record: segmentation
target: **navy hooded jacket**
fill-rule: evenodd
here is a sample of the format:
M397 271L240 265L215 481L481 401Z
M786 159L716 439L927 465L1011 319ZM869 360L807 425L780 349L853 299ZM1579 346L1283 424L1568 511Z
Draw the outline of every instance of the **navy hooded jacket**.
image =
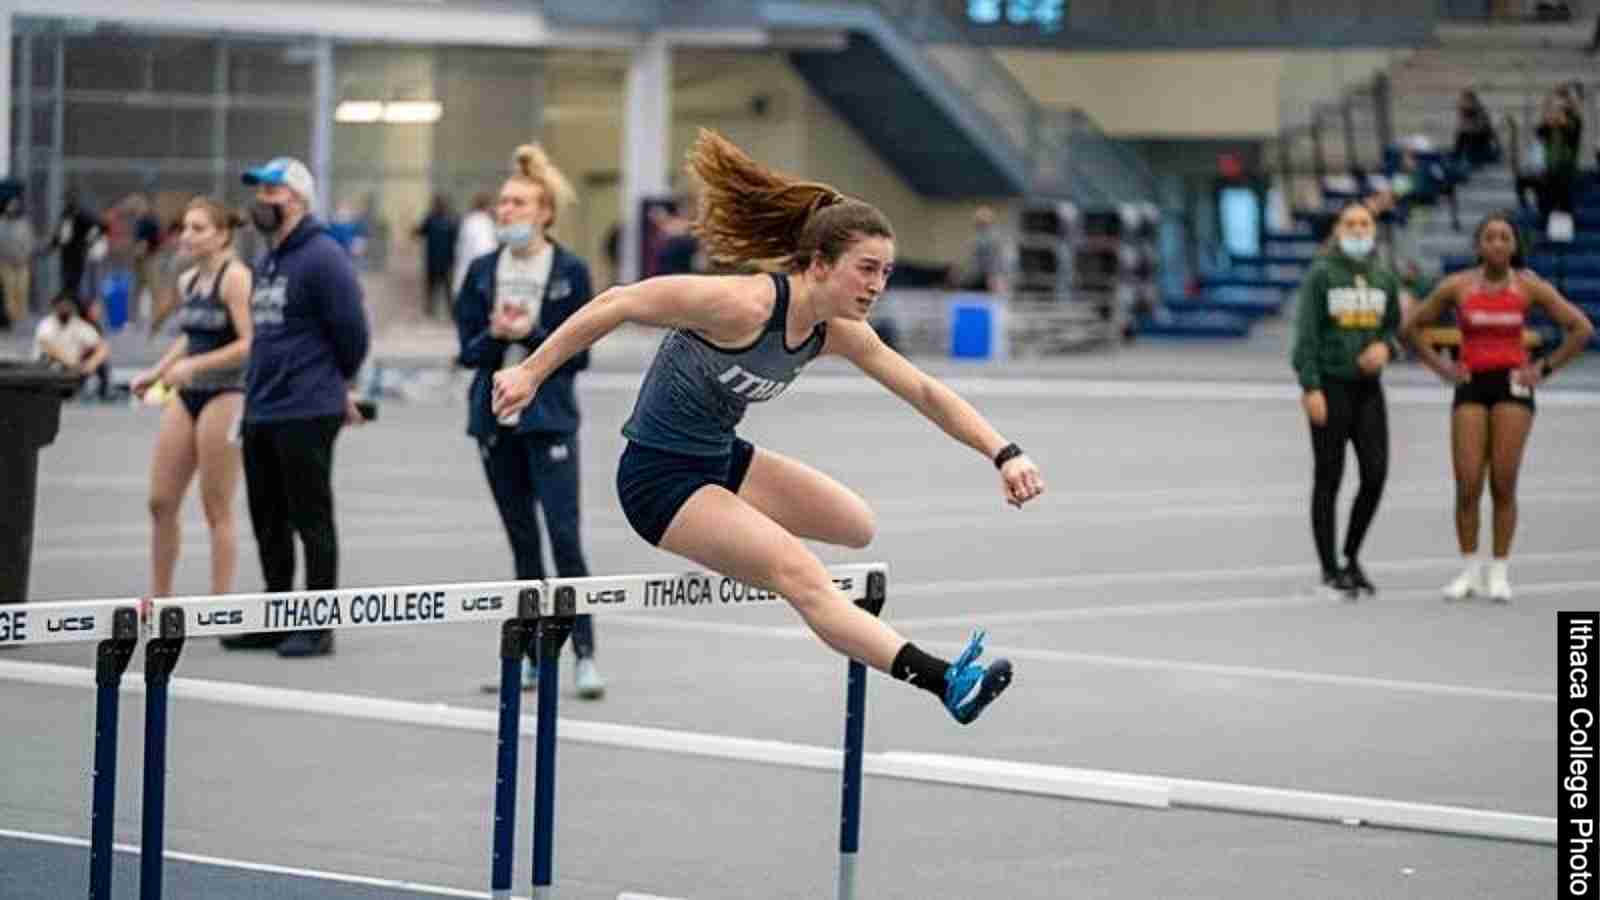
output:
M497 267L503 246L470 262L454 308L460 343L459 364L477 370L468 394L468 434L480 438L493 434L499 425L492 411L492 379L501 368L509 342L490 336L489 327L496 291ZM554 242L551 274L544 291L538 323L521 343L531 351L592 297L590 272L582 259ZM539 388L532 403L524 410L516 429L520 433L535 432L569 434L576 432L580 421L574 389L575 374L588 366L589 355L587 349L560 366Z
M349 382L354 378L369 349L369 332L358 275L346 251L328 235L322 223L307 215L277 247L268 251L257 263L251 304L254 329L247 373L245 421L251 423L345 415Z

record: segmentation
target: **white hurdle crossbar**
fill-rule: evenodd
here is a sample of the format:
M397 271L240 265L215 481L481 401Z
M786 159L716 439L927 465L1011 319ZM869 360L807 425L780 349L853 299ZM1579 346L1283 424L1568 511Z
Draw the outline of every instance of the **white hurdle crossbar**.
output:
M159 900L162 890L168 684L186 638L223 637L248 633L438 625L488 621L502 621L500 709L491 886L494 897L510 897L511 850L514 840L516 770L520 713L520 662L536 629L543 581L515 581L341 589L156 599L147 608L144 804L142 824L140 900Z
M538 640L539 677L534 824L533 898L553 899L554 804L558 674L557 657L577 615L670 611L691 615L783 602L779 595L718 574L689 572L672 574L338 589L153 599L118 599L0 606L0 647L99 641L90 877L90 900L110 898L118 706L121 678L141 636L145 639L145 717L140 899L161 900L163 874L168 688L186 639L319 629L339 630L501 621L501 683L491 897L511 897L522 658ZM838 889L839 900L853 900L859 837L864 748L866 666L852 660L848 666ZM848 601L877 616L887 596L887 565L874 563L830 567L830 578Z
M533 900L552 900L557 690L559 651L575 615L612 615L636 612L666 612L694 616L735 608L786 602L779 594L747 584L737 579L713 573L689 572L669 574L609 576L547 580L541 600L541 637L536 746ZM848 665L837 898L854 900L856 861L859 850L867 668L853 659ZM830 567L829 576L846 599L873 615L879 615L887 595L887 566L884 562Z

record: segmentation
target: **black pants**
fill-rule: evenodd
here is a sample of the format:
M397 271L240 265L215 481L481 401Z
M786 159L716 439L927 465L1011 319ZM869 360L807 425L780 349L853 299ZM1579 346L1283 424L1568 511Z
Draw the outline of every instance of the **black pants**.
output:
M1335 548L1336 527L1335 502L1343 474L1347 441L1355 447L1361 482L1351 510L1344 546L1344 557L1355 560L1379 504L1387 474L1389 438L1384 394L1379 379L1350 381L1327 380L1322 386L1327 405L1327 418L1324 426L1310 426L1314 463L1314 483L1311 502L1311 525L1318 556L1325 575L1338 570Z
M536 580L546 578L536 506L542 508L557 572L560 577L586 577L589 573L581 548L579 497L579 446L576 434L540 433L519 434L507 427L499 427L494 434L480 439L479 447L485 473L511 545L517 580ZM591 657L596 649L592 616L576 616L572 635L574 652L581 658ZM536 653L536 644L530 648L530 654Z
M1526 205L1525 191L1532 190L1539 218L1539 230L1547 229L1550 213L1557 211L1572 213L1574 204L1576 173L1563 170L1536 176L1517 176L1515 188L1519 205Z
M330 416L250 424L243 427L242 451L249 509L267 592L292 591L296 564L294 538L298 534L305 551L305 588L310 591L337 587L338 549L331 482L334 444L344 418Z
M61 273L62 279L61 290L68 293L75 298L81 296L82 284L86 270L87 257L86 252L74 253L63 251L61 255ZM95 290L91 289L87 294L91 297L95 296Z
M435 318L442 307L447 319L451 315L453 307L451 295L451 272L447 269L441 272L426 271L424 277L423 315L428 318Z

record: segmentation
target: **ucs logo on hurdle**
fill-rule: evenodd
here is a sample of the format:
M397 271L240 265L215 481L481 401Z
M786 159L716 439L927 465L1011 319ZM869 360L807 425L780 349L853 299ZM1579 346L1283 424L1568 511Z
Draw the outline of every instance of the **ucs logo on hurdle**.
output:
M30 610L0 610L0 644L29 642L31 637L30 631L37 628L37 620L42 618L44 634L51 635L88 633L95 631L97 622L93 614L70 614L37 616L30 620Z

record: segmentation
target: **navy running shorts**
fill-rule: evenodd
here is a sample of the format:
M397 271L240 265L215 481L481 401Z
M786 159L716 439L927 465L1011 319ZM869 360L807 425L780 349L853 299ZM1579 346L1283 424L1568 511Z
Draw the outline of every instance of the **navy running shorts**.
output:
M677 513L693 494L705 485L719 485L736 494L748 471L755 449L749 442L735 437L730 454L710 457L689 455L656 449L629 441L619 463L616 479L618 494L624 512L633 529L652 545L658 545Z

